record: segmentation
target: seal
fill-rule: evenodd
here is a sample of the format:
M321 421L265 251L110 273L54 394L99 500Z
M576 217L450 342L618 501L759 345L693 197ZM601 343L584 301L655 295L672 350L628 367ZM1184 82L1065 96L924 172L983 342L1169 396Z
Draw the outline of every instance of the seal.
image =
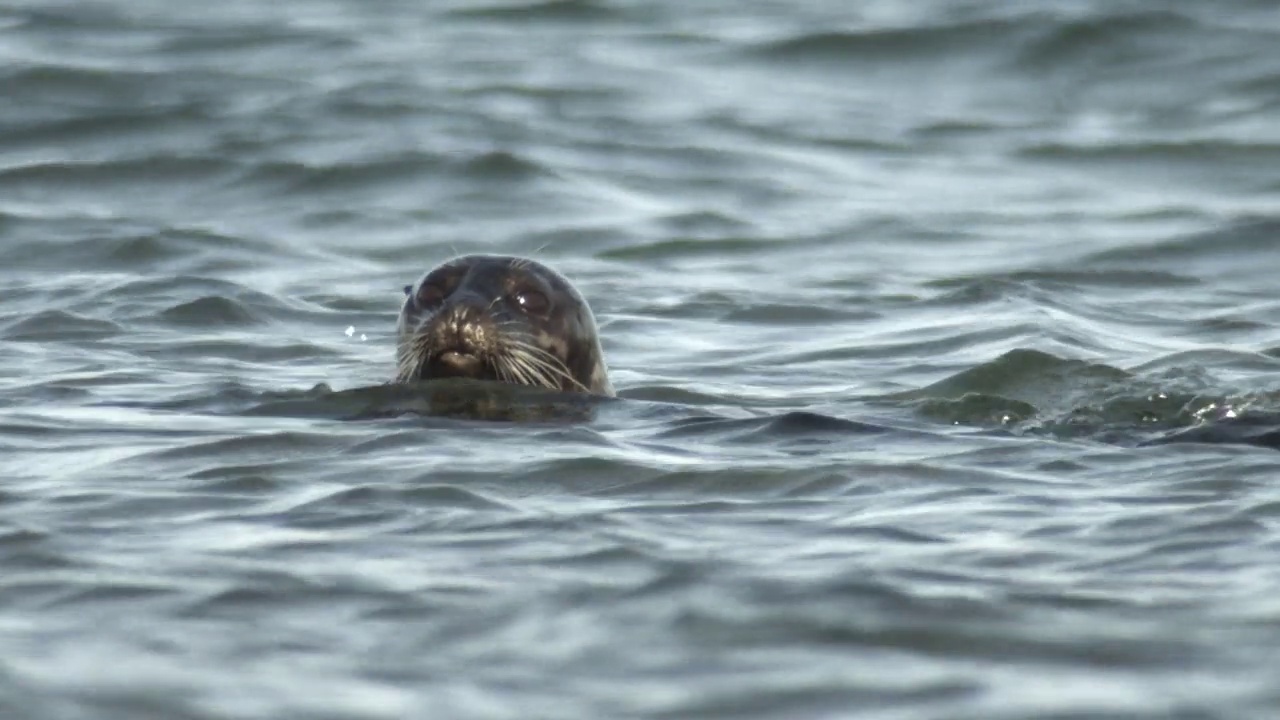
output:
M454 377L462 377L606 396L614 395L598 336L595 319L586 301L565 277L541 263L524 258L494 255L466 255L449 260L426 273L416 284L404 287L406 296L397 324L397 382Z

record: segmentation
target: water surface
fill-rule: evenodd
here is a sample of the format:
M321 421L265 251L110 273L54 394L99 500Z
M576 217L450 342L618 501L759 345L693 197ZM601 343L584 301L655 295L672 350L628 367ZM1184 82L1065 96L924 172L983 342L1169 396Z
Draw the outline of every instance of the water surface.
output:
M1275 279L1280 269L1280 13L1272 2L755 2L575 0L532 2L19 0L0 7L0 703L7 716L30 718L880 718L891 719L1274 718L1280 711L1280 329ZM466 251L532 255L569 276L594 307L619 400L595 400L457 383L389 387L400 289L441 260ZM446 399L480 395L525 413L507 422L460 416Z

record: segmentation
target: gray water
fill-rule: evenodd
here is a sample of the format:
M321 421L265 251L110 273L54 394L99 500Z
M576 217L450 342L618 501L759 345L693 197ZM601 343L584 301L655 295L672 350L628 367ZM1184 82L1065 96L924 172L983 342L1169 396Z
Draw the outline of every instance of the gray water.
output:
M1280 713L1280 7L1270 1L650 1L9 0L0 6L0 712L5 718L496 718L1271 719ZM619 400L593 400L451 382L392 387L394 324L404 286L447 257L475 251L534 256L570 277L595 310ZM450 412L440 397L497 392L499 406L532 411L503 421Z

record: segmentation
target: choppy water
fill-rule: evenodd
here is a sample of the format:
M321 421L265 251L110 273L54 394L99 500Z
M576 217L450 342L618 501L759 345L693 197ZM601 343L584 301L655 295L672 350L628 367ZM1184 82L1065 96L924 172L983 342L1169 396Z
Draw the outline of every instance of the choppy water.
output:
M1280 704L1280 7L1269 1L682 2L667 0L216 2L18 0L0 6L0 710L21 718L1036 718L1278 718ZM531 254L570 276L595 308L620 400L597 402L530 392L498 393L508 407L569 409L548 421L484 422L438 414L440 393L494 392L470 386L389 387L400 287L457 251Z

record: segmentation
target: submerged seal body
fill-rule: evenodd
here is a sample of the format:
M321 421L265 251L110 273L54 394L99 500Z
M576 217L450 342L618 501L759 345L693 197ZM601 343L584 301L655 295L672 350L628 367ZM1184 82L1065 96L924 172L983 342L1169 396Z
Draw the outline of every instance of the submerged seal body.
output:
M598 337L594 316L585 300L563 276L536 261L509 256L471 255L451 259L425 274L416 284L405 287L406 297L398 320L397 382L436 378L463 377L610 396L614 395Z

